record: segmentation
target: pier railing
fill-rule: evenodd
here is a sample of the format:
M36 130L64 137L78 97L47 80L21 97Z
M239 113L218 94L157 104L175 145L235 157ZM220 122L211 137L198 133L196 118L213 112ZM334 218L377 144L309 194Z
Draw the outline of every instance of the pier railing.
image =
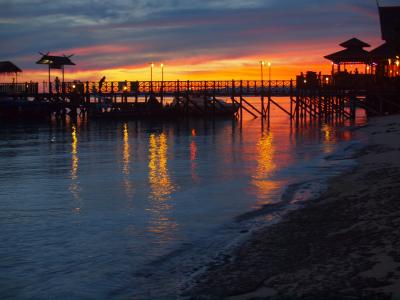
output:
M0 95L8 95L12 96L14 95L29 94L34 95L32 94L37 94L39 90L39 84L37 83L0 83Z
M240 94L250 96L256 96L269 93L272 95L290 95L290 89L296 88L296 82L292 80L280 80L262 81L252 80L208 81L182 81L178 80L176 81L109 81L101 83L89 81L83 82L79 81L71 82L65 82L58 85L52 83L42 82L40 91L41 93L64 94L74 93L87 94L126 94L139 96L152 94L168 96L173 96L177 93L183 93L194 94L198 93L219 96L230 96L233 94Z

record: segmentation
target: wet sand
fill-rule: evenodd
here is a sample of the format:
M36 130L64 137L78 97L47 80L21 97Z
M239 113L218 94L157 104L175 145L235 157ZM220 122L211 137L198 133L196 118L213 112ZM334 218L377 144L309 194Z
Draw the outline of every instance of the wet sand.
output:
M196 281L195 285L185 292L185 296L196 299L400 299L400 115L372 119L368 125L362 129L369 137L369 145L354 156L358 163L356 168L349 173L332 180L327 191L316 201L302 209L289 213L278 223L256 232L232 253L229 259L222 264L211 266Z

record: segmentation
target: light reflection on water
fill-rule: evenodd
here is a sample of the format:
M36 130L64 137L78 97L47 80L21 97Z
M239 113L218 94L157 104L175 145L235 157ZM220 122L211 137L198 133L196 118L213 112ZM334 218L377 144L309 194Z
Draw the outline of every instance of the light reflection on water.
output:
M321 125L304 125L297 129L289 126L287 116L274 110L270 129L262 128L260 120L244 118L243 125L227 120L208 121L198 120L175 122L142 121L120 122L54 122L50 124L1 124L0 129L0 235L3 241L0 245L0 274L7 274L7 278L0 277L0 294L10 298L88 298L99 299L126 298L144 287L133 284L133 275L153 260L169 253L184 243L196 244L202 238L212 235L220 226L231 223L235 216L264 205L278 203L282 191L287 184L335 174L335 167L325 162L321 157L334 154L341 143L352 141L356 132L329 124ZM274 215L266 215L265 220L272 220ZM366 119L360 118L358 122L362 124Z
M274 148L279 145L274 144L272 132L262 132L261 136L257 144L257 169L253 178L253 182L257 189L256 193L257 197L260 201L257 201L253 207L257 207L261 204L268 204L268 201L276 201L276 199L270 199L270 194L281 186L281 182L277 181L272 178L274 172L277 166L274 159L274 154L275 150Z
M128 205L131 209L132 205L132 199L134 192L134 187L129 177L130 171L130 152L129 135L128 124L124 122L123 127L123 155L122 153L123 159L123 166L122 171L124 176L123 177L123 186L125 190L128 201Z
M77 130L75 125L72 125L71 132L71 172L70 171L71 177L71 181L69 189L75 201L74 200L75 204L74 210L76 213L80 213L80 204L81 200L80 195L80 189L78 175L79 158L78 157L78 145Z

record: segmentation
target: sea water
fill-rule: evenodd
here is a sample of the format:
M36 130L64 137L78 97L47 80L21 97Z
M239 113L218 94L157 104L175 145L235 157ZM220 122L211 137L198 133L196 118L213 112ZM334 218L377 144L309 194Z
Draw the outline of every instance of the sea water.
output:
M295 127L285 113L273 106L270 125L245 115L243 120L188 120L164 121L155 119L136 121L97 121L78 118L75 123L69 119L40 122L1 122L0 131L0 299L123 299L176 297L192 275L201 272L210 261L224 260L223 251L255 228L277 222L282 215L317 197L323 189L327 179L339 174L353 165L349 151L362 145L362 137L354 128L367 122L362 113L355 123L346 122L305 124ZM288 99L279 98L280 104L288 108ZM259 105L258 99L252 99L253 103Z

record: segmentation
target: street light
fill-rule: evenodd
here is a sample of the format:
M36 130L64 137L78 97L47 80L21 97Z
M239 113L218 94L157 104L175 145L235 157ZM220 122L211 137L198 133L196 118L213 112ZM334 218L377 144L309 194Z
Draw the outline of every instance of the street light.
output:
M269 81L271 81L271 62L268 62L269 76Z
M164 87L164 64L162 63L160 64L161 70L161 105L163 105L163 98L164 96L163 97L164 92L163 94L164 90L163 91Z
M151 76L150 89L152 93L153 91L153 73L154 63L151 63Z
M152 63L150 64L151 68L151 83L153 80L153 73L154 63Z
M261 81L263 86L263 68L265 64L265 61L260 61L261 76Z

